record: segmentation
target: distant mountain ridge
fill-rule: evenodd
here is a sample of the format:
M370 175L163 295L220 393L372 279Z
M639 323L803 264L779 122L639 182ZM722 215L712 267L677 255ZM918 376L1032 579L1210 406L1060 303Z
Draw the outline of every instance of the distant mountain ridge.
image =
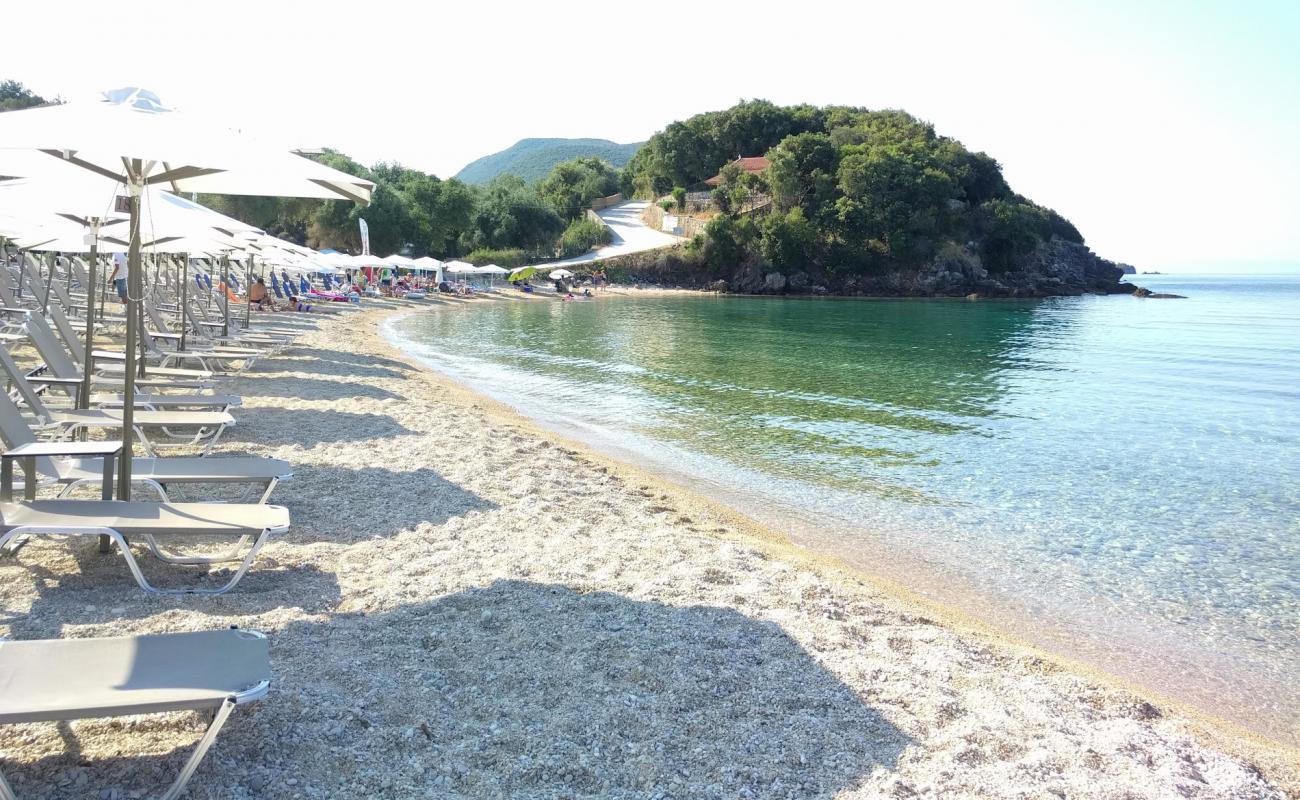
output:
M620 144L604 139L572 138L526 138L499 152L479 158L462 168L454 177L471 184L484 184L503 174L515 174L530 183L544 179L557 164L579 157L595 157L603 159L619 170L624 167L643 143Z

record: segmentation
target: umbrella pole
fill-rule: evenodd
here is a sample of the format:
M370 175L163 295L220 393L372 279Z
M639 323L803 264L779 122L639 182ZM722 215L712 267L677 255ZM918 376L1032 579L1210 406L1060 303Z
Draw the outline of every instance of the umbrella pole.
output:
M53 283L57 259L57 255L53 252L49 252L49 275L46 281L45 293L42 302L42 315L48 315L49 297Z
M26 270L26 262L27 260L26 251L20 249L19 254L19 275L16 294L16 304L21 306L21 301Z
M185 253L181 255L180 274L180 309L181 313L180 320L180 331L179 350L185 350L188 315L187 310L188 268L189 254Z
M85 355L83 363L83 379L81 392L78 401L78 408L86 410L89 406L93 358L95 292L97 261L98 263L98 235L100 222L98 218L91 218L90 223L91 240L88 267L87 304L86 309Z
M146 378L146 345L145 338L142 332L145 324L142 305L145 286L153 286L146 267L138 279L140 290L139 294L129 294L131 298L141 298L135 302L136 308L137 337L139 344L139 356L137 360L138 378ZM148 259L156 265L156 253ZM141 257L142 266L146 263L143 253Z
M223 316L223 339L229 337L229 324L230 320L229 313L229 256L223 253L222 260L223 275L221 297Z
M246 331L251 326L251 303L249 299L251 295L253 263L254 256L250 253L248 257L248 266L246 274L246 296L245 303L246 307L245 324Z
M140 215L143 186L143 165L140 159L131 159L127 171L129 219L128 280L127 284L125 362L122 420L122 434L123 448L119 463L118 499L130 500L133 447L133 419L135 392L135 376L137 353L138 323L137 300L141 293Z

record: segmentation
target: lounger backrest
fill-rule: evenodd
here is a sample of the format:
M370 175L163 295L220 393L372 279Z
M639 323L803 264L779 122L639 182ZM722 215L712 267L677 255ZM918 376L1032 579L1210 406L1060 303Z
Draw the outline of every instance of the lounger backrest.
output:
M57 340L45 320L38 313L28 312L23 328L41 357L56 377L65 378L80 378L81 370L79 362L74 360ZM74 355L82 355L74 349Z
M60 337L68 346L72 352L78 352L84 348L84 343L77 334L62 307L57 304L51 304L48 308L48 315Z
M51 289L54 296L54 300L66 311L72 313L74 312L74 304L64 285L60 282L56 282L51 285Z
M34 278L28 275L27 288L32 292L36 302L41 305L46 305L45 281L37 271ZM39 270L39 263L36 268Z
M70 268L74 280L83 290L89 286L88 262L79 257L75 257L70 264ZM104 277L101 273L100 278Z
M161 353L154 338L150 334L146 326L142 325L138 329L139 336L147 352L153 355L157 355Z
M50 416L48 409L27 380L25 375L17 365L5 347L0 344L0 366L22 398L35 415L43 421L49 420Z
M156 329L161 332L170 332L170 328L152 300L146 299L143 304L145 310Z
M11 270L7 264L0 266L0 294L2 294L3 304L8 305L12 304L16 298L16 294Z
M23 418L19 408L7 393L0 391L0 436L7 448L14 448L25 444L34 443L37 439ZM60 474L54 460L46 455L35 459L38 472L57 478Z

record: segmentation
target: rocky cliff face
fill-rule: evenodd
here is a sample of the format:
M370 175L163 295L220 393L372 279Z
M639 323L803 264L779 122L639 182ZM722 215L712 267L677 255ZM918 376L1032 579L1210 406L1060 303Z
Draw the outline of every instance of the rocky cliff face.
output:
M831 270L814 269L786 273L754 260L739 265L728 274L705 278L677 250L666 253L639 253L625 260L616 257L605 262L608 268L625 270L633 279L747 294L823 294L881 296L940 296L1035 297L1133 293L1136 287L1120 281L1125 274L1122 266L1101 258L1084 245L1057 239L1042 244L1008 271L991 272L983 266L978 256L968 250L951 248L921 269L878 274L841 274Z
M1097 256L1084 245L1055 239L1042 245L1009 271L993 273L984 268L978 257L968 252L959 250L937 257L923 269L872 275L838 275L833 272L798 272L788 275L757 264L744 265L725 280L727 291L758 294L802 293L901 296L951 296L1028 297L1069 296L1090 293L1132 293L1135 287L1121 282L1124 272L1120 266Z

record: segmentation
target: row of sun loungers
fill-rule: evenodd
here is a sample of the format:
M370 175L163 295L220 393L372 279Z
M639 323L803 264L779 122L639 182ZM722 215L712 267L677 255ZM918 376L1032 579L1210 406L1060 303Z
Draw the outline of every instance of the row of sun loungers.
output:
M139 587L149 593L207 595L232 591L249 570L266 541L290 527L289 511L268 502L277 485L293 475L288 462L261 457L220 457L213 454L242 404L237 395L213 393L217 382L283 352L307 326L287 315L275 314L277 324L244 329L212 318L201 298L154 295L143 303L145 376L136 380L132 429L145 454L131 459L132 486L150 490L147 500L71 499L97 486L111 492L111 446L72 442L89 431L121 432L125 354L105 346L86 359L84 333L116 322L110 314L88 320L70 288L87 284L85 266L75 259L65 264L65 279L41 281L37 263L28 265L26 298L17 298L15 275L0 261L0 370L11 391L0 393L0 434L6 451L36 452L20 483L0 499L0 555L14 557L33 536L106 537L116 548ZM258 632L234 629L131 637L0 642L0 725L193 710L212 712L212 722L162 799L179 798L234 707L263 698L269 689L270 669L267 638ZM141 544L160 561L174 566L228 564L234 569L222 583L156 586L147 579L132 549ZM170 493L201 494L204 486L244 487L243 502L176 502ZM41 363L34 370L20 367L10 349L30 346ZM157 451L178 447L198 450L200 454L161 458ZM202 552L180 552L174 544L213 543ZM15 798L9 783L0 774L0 800ZM223 552L210 552L217 542L233 541ZM14 479L8 463L0 478Z

